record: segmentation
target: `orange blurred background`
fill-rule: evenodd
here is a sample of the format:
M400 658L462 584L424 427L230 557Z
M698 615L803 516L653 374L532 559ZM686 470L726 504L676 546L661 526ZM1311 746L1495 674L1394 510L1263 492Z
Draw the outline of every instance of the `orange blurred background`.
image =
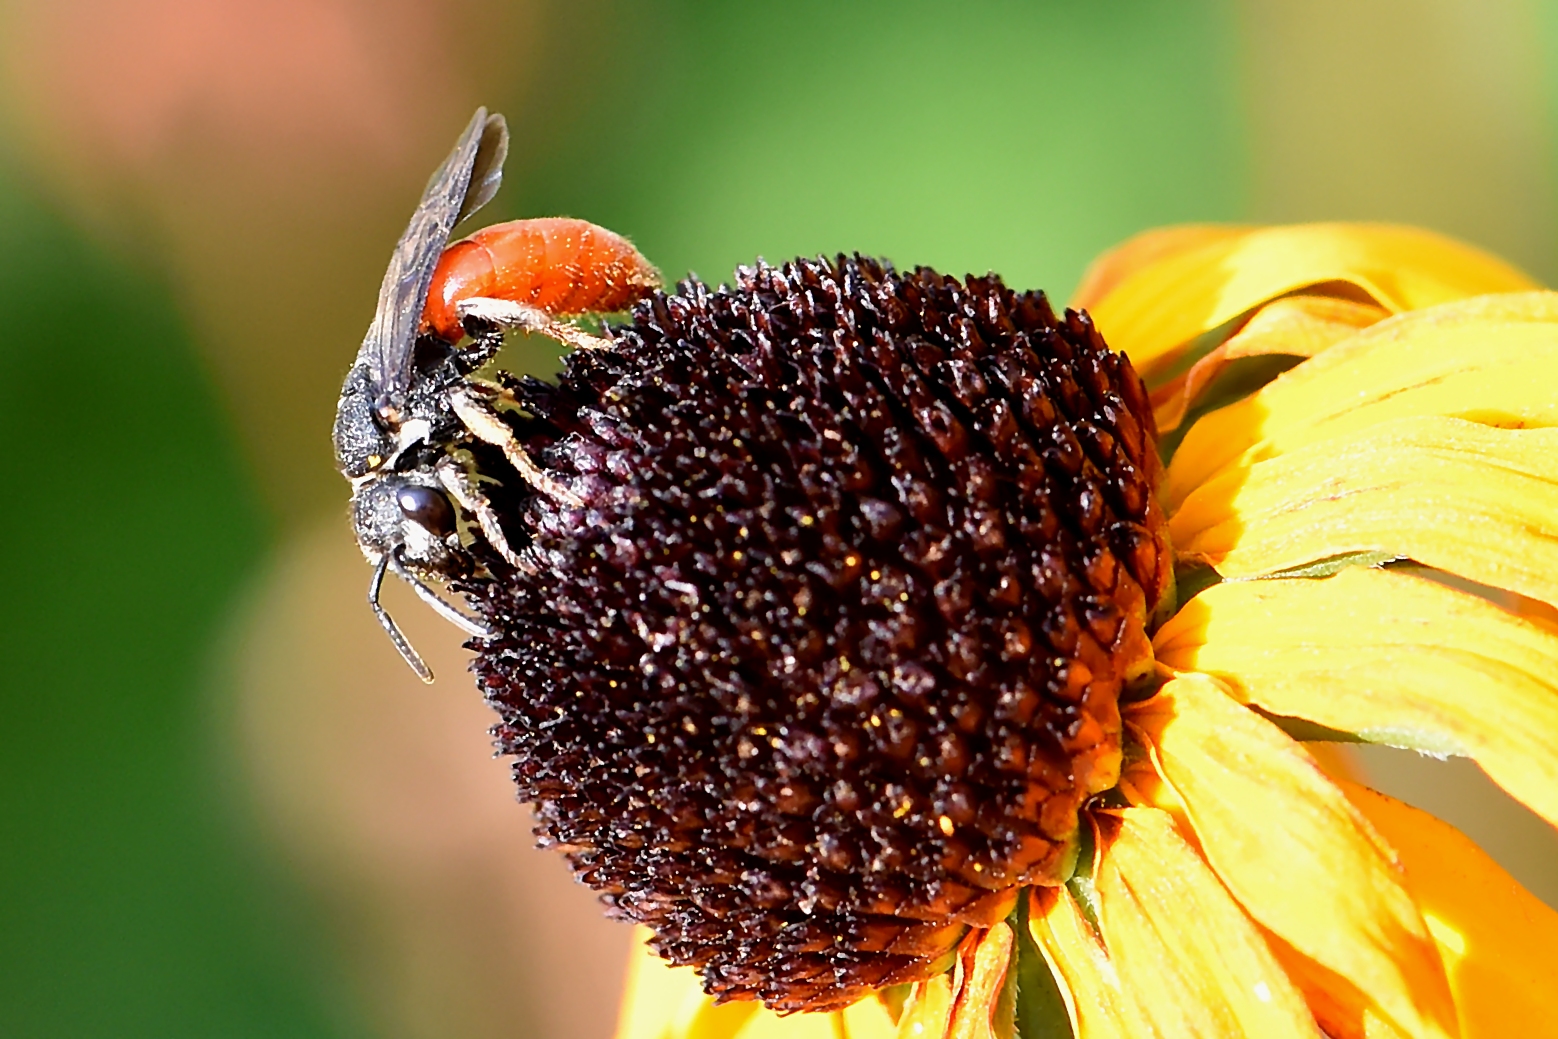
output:
M692 269L715 281L750 259L853 249L957 272L990 270L1063 299L1096 252L1144 227L1187 220L1383 219L1420 223L1492 248L1550 282L1558 275L1553 179L1558 11L1530 0L1164 0L739 4L709 0L9 0L0 10L0 415L7 451L0 645L9 664L0 704L0 1034L23 1036L607 1036L628 939L552 855L532 849L528 821L484 732L490 716L464 675L460 637L393 587L389 604L442 677L427 690L398 661L362 602L368 573L351 539L327 436L341 379L368 324L385 261L426 179L478 103L505 113L514 135L504 188L486 217L568 213L626 232L671 277ZM1558 837L1466 766L1371 749L1359 758L1371 781L1462 826L1551 904L1558 904ZM547 374L558 349L522 340L506 348L506 367Z

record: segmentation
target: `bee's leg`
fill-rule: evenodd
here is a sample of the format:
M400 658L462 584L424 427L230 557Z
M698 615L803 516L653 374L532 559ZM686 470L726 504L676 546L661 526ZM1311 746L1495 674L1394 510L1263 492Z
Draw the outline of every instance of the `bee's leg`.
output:
M503 404L521 410L528 410L511 388L498 382L473 376L466 378L465 384L474 390L490 404ZM507 377L508 373L500 371L498 377Z
M541 470L519 443L512 430L502 419L489 403L479 397L473 387L461 385L449 390L450 405L463 424L479 439L502 450L510 465L529 483L543 494L569 505L582 506L583 500Z
M381 558L373 573L368 592L368 601L377 619L404 660L424 683L431 684L434 680L433 672L408 641L397 625L380 603L380 595L384 576L390 561L389 553L385 553Z
M456 309L468 334L475 338L490 334L492 329L513 329L545 335L578 350L607 350L616 349L611 339L590 335L573 325L558 319L537 308L505 300L485 297L475 297L458 302Z
M447 602L403 564L396 554L390 553L388 557L390 569L411 586L414 592L443 618L470 635L487 638L495 637L495 632L479 620L469 617Z
M457 362L462 374L468 375L478 370L496 355L503 342L503 331L499 328L480 328L472 321L475 330L471 332L472 342L458 351Z
M474 516L484 537L503 559L516 568L529 572L535 572L534 564L518 555L508 543L497 516L489 501L463 467L453 457L445 456L436 464L435 469L440 481L462 508Z

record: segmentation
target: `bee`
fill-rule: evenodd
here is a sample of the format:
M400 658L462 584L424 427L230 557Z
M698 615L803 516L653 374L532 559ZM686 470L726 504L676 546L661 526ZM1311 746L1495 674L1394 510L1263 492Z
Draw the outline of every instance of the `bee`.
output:
M333 431L337 467L352 485L351 516L358 544L373 568L368 603L396 649L424 683L433 681L432 672L379 601L386 573L402 578L436 612L472 636L491 636L487 627L446 600L432 586L477 574L485 565L469 547L478 536L511 567L531 565L512 549L481 486L495 477L474 471L467 448L479 442L498 448L517 475L541 494L574 505L579 498L538 467L518 441L499 406L516 404L510 391L474 376L496 354L509 328L544 334L576 349L610 349L610 341L587 333L563 318L624 309L661 285L659 273L625 238L585 221L562 218L520 220L492 226L450 246L452 229L491 200L500 185L510 137L503 116L479 108L443 164L434 172L393 253L380 287L375 315L341 390Z

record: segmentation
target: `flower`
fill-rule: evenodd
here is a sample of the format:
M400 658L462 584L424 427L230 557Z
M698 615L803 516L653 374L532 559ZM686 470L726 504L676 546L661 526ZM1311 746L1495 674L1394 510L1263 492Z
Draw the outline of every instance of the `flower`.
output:
M472 582L467 592L502 635L479 643L476 669L503 721L494 731L541 826L614 911L652 930L624 1001L622 1039L800 1036L1499 1035L1558 1018L1558 919L1445 824L1354 784L1328 763L1324 740L1360 740L1470 756L1513 796L1558 823L1558 300L1494 258L1426 232L1377 225L1175 229L1138 237L1098 261L1065 316L991 278L961 281L844 258L741 271L732 291L690 281L636 309L611 354L573 355L558 387L511 379L526 445L587 503L582 509L531 495L505 504L504 522L527 536L530 567ZM702 971L665 966L647 948Z
M867 259L744 269L730 291L690 282L638 309L610 351L572 358L558 388L516 384L526 409L563 435L537 428L546 462L585 504L580 509L535 496L520 519L535 565L488 584L483 613L504 633L479 659L525 796L536 799L545 829L619 914L653 927L661 954L699 967L712 991L790 1011L841 1008L874 989L944 973L969 928L986 929L1010 916L1021 884L1060 882L1075 865L1080 804L1119 781L1121 692L1153 672L1146 624L1165 600L1172 579L1146 393L1132 370L1079 315L1058 319L1041 295L1013 293L995 278L957 281L924 269L905 276Z

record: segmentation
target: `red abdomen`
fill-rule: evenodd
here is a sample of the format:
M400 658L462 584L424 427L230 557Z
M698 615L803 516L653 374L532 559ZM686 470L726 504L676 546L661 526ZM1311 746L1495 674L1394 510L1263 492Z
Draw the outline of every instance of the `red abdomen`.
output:
M568 218L533 218L498 224L482 229L445 249L437 264L422 318L422 328L452 343L464 334L455 307L461 300L477 297L498 298L533 306L555 317L622 310L660 286L659 273L626 238L586 221Z

